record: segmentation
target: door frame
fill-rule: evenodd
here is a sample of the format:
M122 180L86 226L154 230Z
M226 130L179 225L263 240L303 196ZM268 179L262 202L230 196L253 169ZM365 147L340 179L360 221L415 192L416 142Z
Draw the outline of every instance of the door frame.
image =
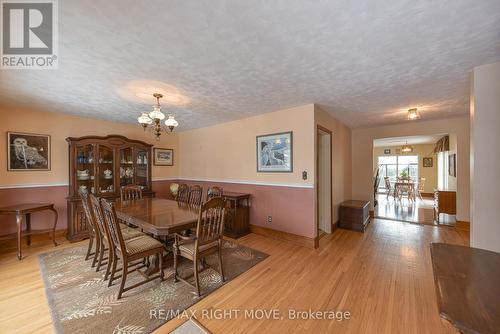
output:
M319 131L329 134L330 140L330 203L330 216L331 232L334 233L334 229L333 218L334 220L333 211L333 203L332 205L333 197L333 177L332 173L333 169L333 156L332 151L333 147L332 144L333 140L333 135L332 131L325 127L317 123L316 128L316 164L315 173L316 195L316 222L315 227L316 229L315 246L316 249L319 245L319 237L318 233L319 229L319 135L320 137Z

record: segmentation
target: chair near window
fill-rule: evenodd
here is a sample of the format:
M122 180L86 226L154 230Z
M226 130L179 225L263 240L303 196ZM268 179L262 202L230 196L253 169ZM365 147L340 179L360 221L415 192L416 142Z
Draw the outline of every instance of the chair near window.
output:
M101 238L99 234L100 232L95 220L93 213L90 206L90 202L88 194L86 191L79 190L79 194L82 202L83 209L88 226L89 236L89 242L85 260L86 262L92 254L93 256L91 267L95 267L97 263L98 257L100 252L101 244ZM94 252L91 251L95 248Z
M223 195L223 189L219 187L215 186L211 187L209 187L207 191L207 201L215 197L222 197Z
M190 189L189 198L189 204L196 206L197 206L201 205L202 201L203 192L203 188L201 186L197 185L193 185Z
M394 198L394 190L391 186L390 178L388 177L384 177L385 185L386 190L387 188L387 199L389 196L393 196Z
M225 282L222 260L222 248L225 213L225 200L221 197L215 197L201 205L196 230L195 236L184 236L179 234L175 234L174 249L174 282L180 280L196 289L198 296L200 296L199 274L198 261L200 261L210 254L217 253L221 278ZM193 261L193 272L195 283L194 285L187 280L191 277L179 277L177 270L179 256L186 258ZM204 265L202 270L206 269Z
M158 278L163 281L164 276L162 262L164 246L160 241L145 235L131 239L125 241L113 204L102 198L100 201L105 222L108 229L111 241L114 247L112 266L110 280L110 284L114 280L117 269L117 262L120 257L122 261L122 266L121 281L117 299L121 299L123 293ZM144 264L138 267L134 267L138 264L144 263L146 259L155 254L159 259L159 274L147 277L145 273L139 270L144 267ZM127 275L134 271L137 271L145 277L146 279L130 286L125 287ZM140 262L136 261L143 260Z
M422 193L424 192L424 188L426 179L427 178L421 177L420 176L417 190L417 194L422 201L423 201L423 198Z
M176 198L177 202L186 203L190 202L189 201L189 195L190 191L189 190L189 186L186 184L180 184L178 188L178 190Z
M407 183L411 182L411 177L397 177L397 181L399 182L403 182Z
M120 188L120 196L122 201L134 200L138 199L142 199L143 196L141 187L137 185L128 185Z

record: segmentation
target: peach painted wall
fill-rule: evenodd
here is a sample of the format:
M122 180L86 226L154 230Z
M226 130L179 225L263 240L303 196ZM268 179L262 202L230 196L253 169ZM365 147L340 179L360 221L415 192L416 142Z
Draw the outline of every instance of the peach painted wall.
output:
M332 188L333 222L337 222L339 218L338 212L340 203L351 198L352 186L352 172L351 139L351 129L346 126L331 115L320 108L319 106L315 105L315 125L314 130L315 134L314 138L317 139L317 124L331 131L332 133L332 145L331 149L332 163ZM316 156L317 148L317 140L315 140L314 159L315 167L317 160Z
M137 125L112 122L57 113L30 110L11 107L0 107L1 122L0 127L0 188L10 187L9 186L34 184L38 185L68 184L68 144L65 140L68 136L76 137L88 135L100 135L119 134L134 139L145 141L159 147L174 148L174 159L176 158L177 148L177 135L163 135L160 141L156 141L151 132L145 132ZM6 146L7 136L7 131L47 134L51 136L51 171L7 171L7 150ZM171 178L177 175L177 164L172 167L161 166L153 167L153 178Z
M31 201L45 198L56 203L61 219L59 228L66 228L66 209L64 197L67 193L68 171L68 151L65 137L72 136L118 134L156 144L162 147L173 148L175 152L175 167L153 167L154 189L159 197L169 197L168 186L173 179L189 183L197 182L204 185L219 184L227 190L249 192L252 196L251 223L312 238L316 235L315 221L316 209L315 200L316 122L333 131L332 155L333 159L333 189L334 219L338 220L337 209L339 203L351 195L351 130L313 104L309 104L204 128L181 132L163 137L158 144L149 132L144 133L137 125L116 123L55 113L6 108L0 108L2 119L0 130L49 134L52 136L52 170L47 172L9 172L0 168L0 205L8 205L29 197ZM293 130L293 173L256 173L256 136ZM18 186L41 185L59 185L63 186L28 188L18 188ZM6 165L6 149L0 151L0 157ZM308 180L302 180L302 171L308 171ZM0 145L6 145L6 135L0 139ZM267 215L273 215L273 223L267 223ZM43 197L49 191L51 196Z
M366 128L361 128L352 130L352 195L353 199L371 200L373 210L373 140L383 138L422 135L430 135L444 133L456 134L457 140L457 219L463 221L470 221L469 182L470 178L469 173L469 117L458 117L446 119L427 121L418 121L410 122L394 125Z
M51 202L55 204L59 214L58 229L65 229L67 225L66 220L66 197L68 193L68 144L65 140L66 137L71 136L120 134L130 138L145 141L161 147L174 149L174 161L178 153L177 146L177 134L164 136L157 142L151 133L143 131L139 126L80 117L65 114L31 110L19 108L0 106L0 207L22 202ZM7 171L7 131L47 134L51 136L51 171ZM176 164L172 167L162 166L153 167L153 180L170 179L176 177L178 168ZM0 235L11 233L15 231L15 218L7 216L0 216ZM33 215L33 228L40 228L47 225L47 218L51 215L42 213ZM158 181L152 186L155 190L159 189L162 182Z
M312 187L314 178L314 134L312 129L314 122L314 104L302 106L273 112L208 127L186 131L179 133L179 151L182 152L178 160L179 166L179 178L197 178L233 182L257 182ZM282 132L293 131L293 173L258 173L256 169L256 136ZM307 171L309 175L308 180L302 180L302 171Z
M437 187L437 155L433 153L434 148L436 144L420 144L416 145L411 145L413 148L413 152L408 155L418 155L418 159L419 177L422 177L426 179L424 185L424 192L433 192ZM373 169L375 170L378 166L378 156L386 156L383 151L386 149L390 149L392 154L387 154L387 156L402 155L401 152L398 155L396 151L401 149L401 146L388 146L384 147L375 147L373 150ZM423 167L423 159L426 157L431 157L433 160L433 167ZM456 184L454 187L450 186L448 188L456 190ZM455 146L455 154L456 152L456 144ZM384 182L383 178L380 182Z

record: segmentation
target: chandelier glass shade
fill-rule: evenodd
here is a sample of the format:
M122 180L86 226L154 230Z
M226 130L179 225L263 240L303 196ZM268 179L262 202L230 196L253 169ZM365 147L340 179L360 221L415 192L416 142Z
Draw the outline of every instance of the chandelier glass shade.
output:
M401 151L401 152L405 153L409 153L413 152L413 147L407 144L407 141L406 144L402 146Z
M161 126L161 121L165 119L165 114L161 110L160 99L164 96L158 93L152 94L157 101L157 103L153 107L152 111L148 113L143 112L137 119L139 123L145 130L151 126L154 134L158 141L163 131L164 132L168 131ZM179 124L175 119L174 115L169 115L166 121L165 120L165 125L171 133Z
M408 110L408 119L411 120L419 119L420 117L419 113L418 112L417 108L413 108Z

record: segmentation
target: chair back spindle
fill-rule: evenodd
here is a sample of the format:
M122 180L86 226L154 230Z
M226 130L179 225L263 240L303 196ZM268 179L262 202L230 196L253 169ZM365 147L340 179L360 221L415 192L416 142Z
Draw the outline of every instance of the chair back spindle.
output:
M192 205L197 206L201 205L202 201L203 192L203 188L201 186L197 185L193 185L190 189L189 196L189 204Z
M208 188L207 193L207 201L215 197L222 197L223 195L223 189L219 187L215 186Z
M90 195L88 195L90 199L91 208L93 213L95 224L99 231L101 237L105 237L109 240L110 239L109 232L104 221L104 220L100 203L100 199L91 193Z
M179 184L177 196L176 198L177 202L186 203L190 202L189 201L189 188L187 184Z
M104 220L109 231L110 236L115 246L119 249L122 254L126 252L126 248L122 234L113 204L107 201L106 199L102 198L100 201L101 206L104 218Z
M90 202L88 192L79 190L79 194L82 202L82 205L86 220L89 228L88 229L91 238L92 237L98 237L99 235L98 226L97 228L94 216L94 215L90 206Z
M224 230L225 208L225 200L221 197L216 197L201 205L199 215L196 234L196 246L197 250L201 246L211 243L217 240L222 239Z
M135 185L127 185L129 186L125 186L120 189L120 196L122 201L134 200L138 199L142 199L143 195L142 194L142 190L139 186Z

